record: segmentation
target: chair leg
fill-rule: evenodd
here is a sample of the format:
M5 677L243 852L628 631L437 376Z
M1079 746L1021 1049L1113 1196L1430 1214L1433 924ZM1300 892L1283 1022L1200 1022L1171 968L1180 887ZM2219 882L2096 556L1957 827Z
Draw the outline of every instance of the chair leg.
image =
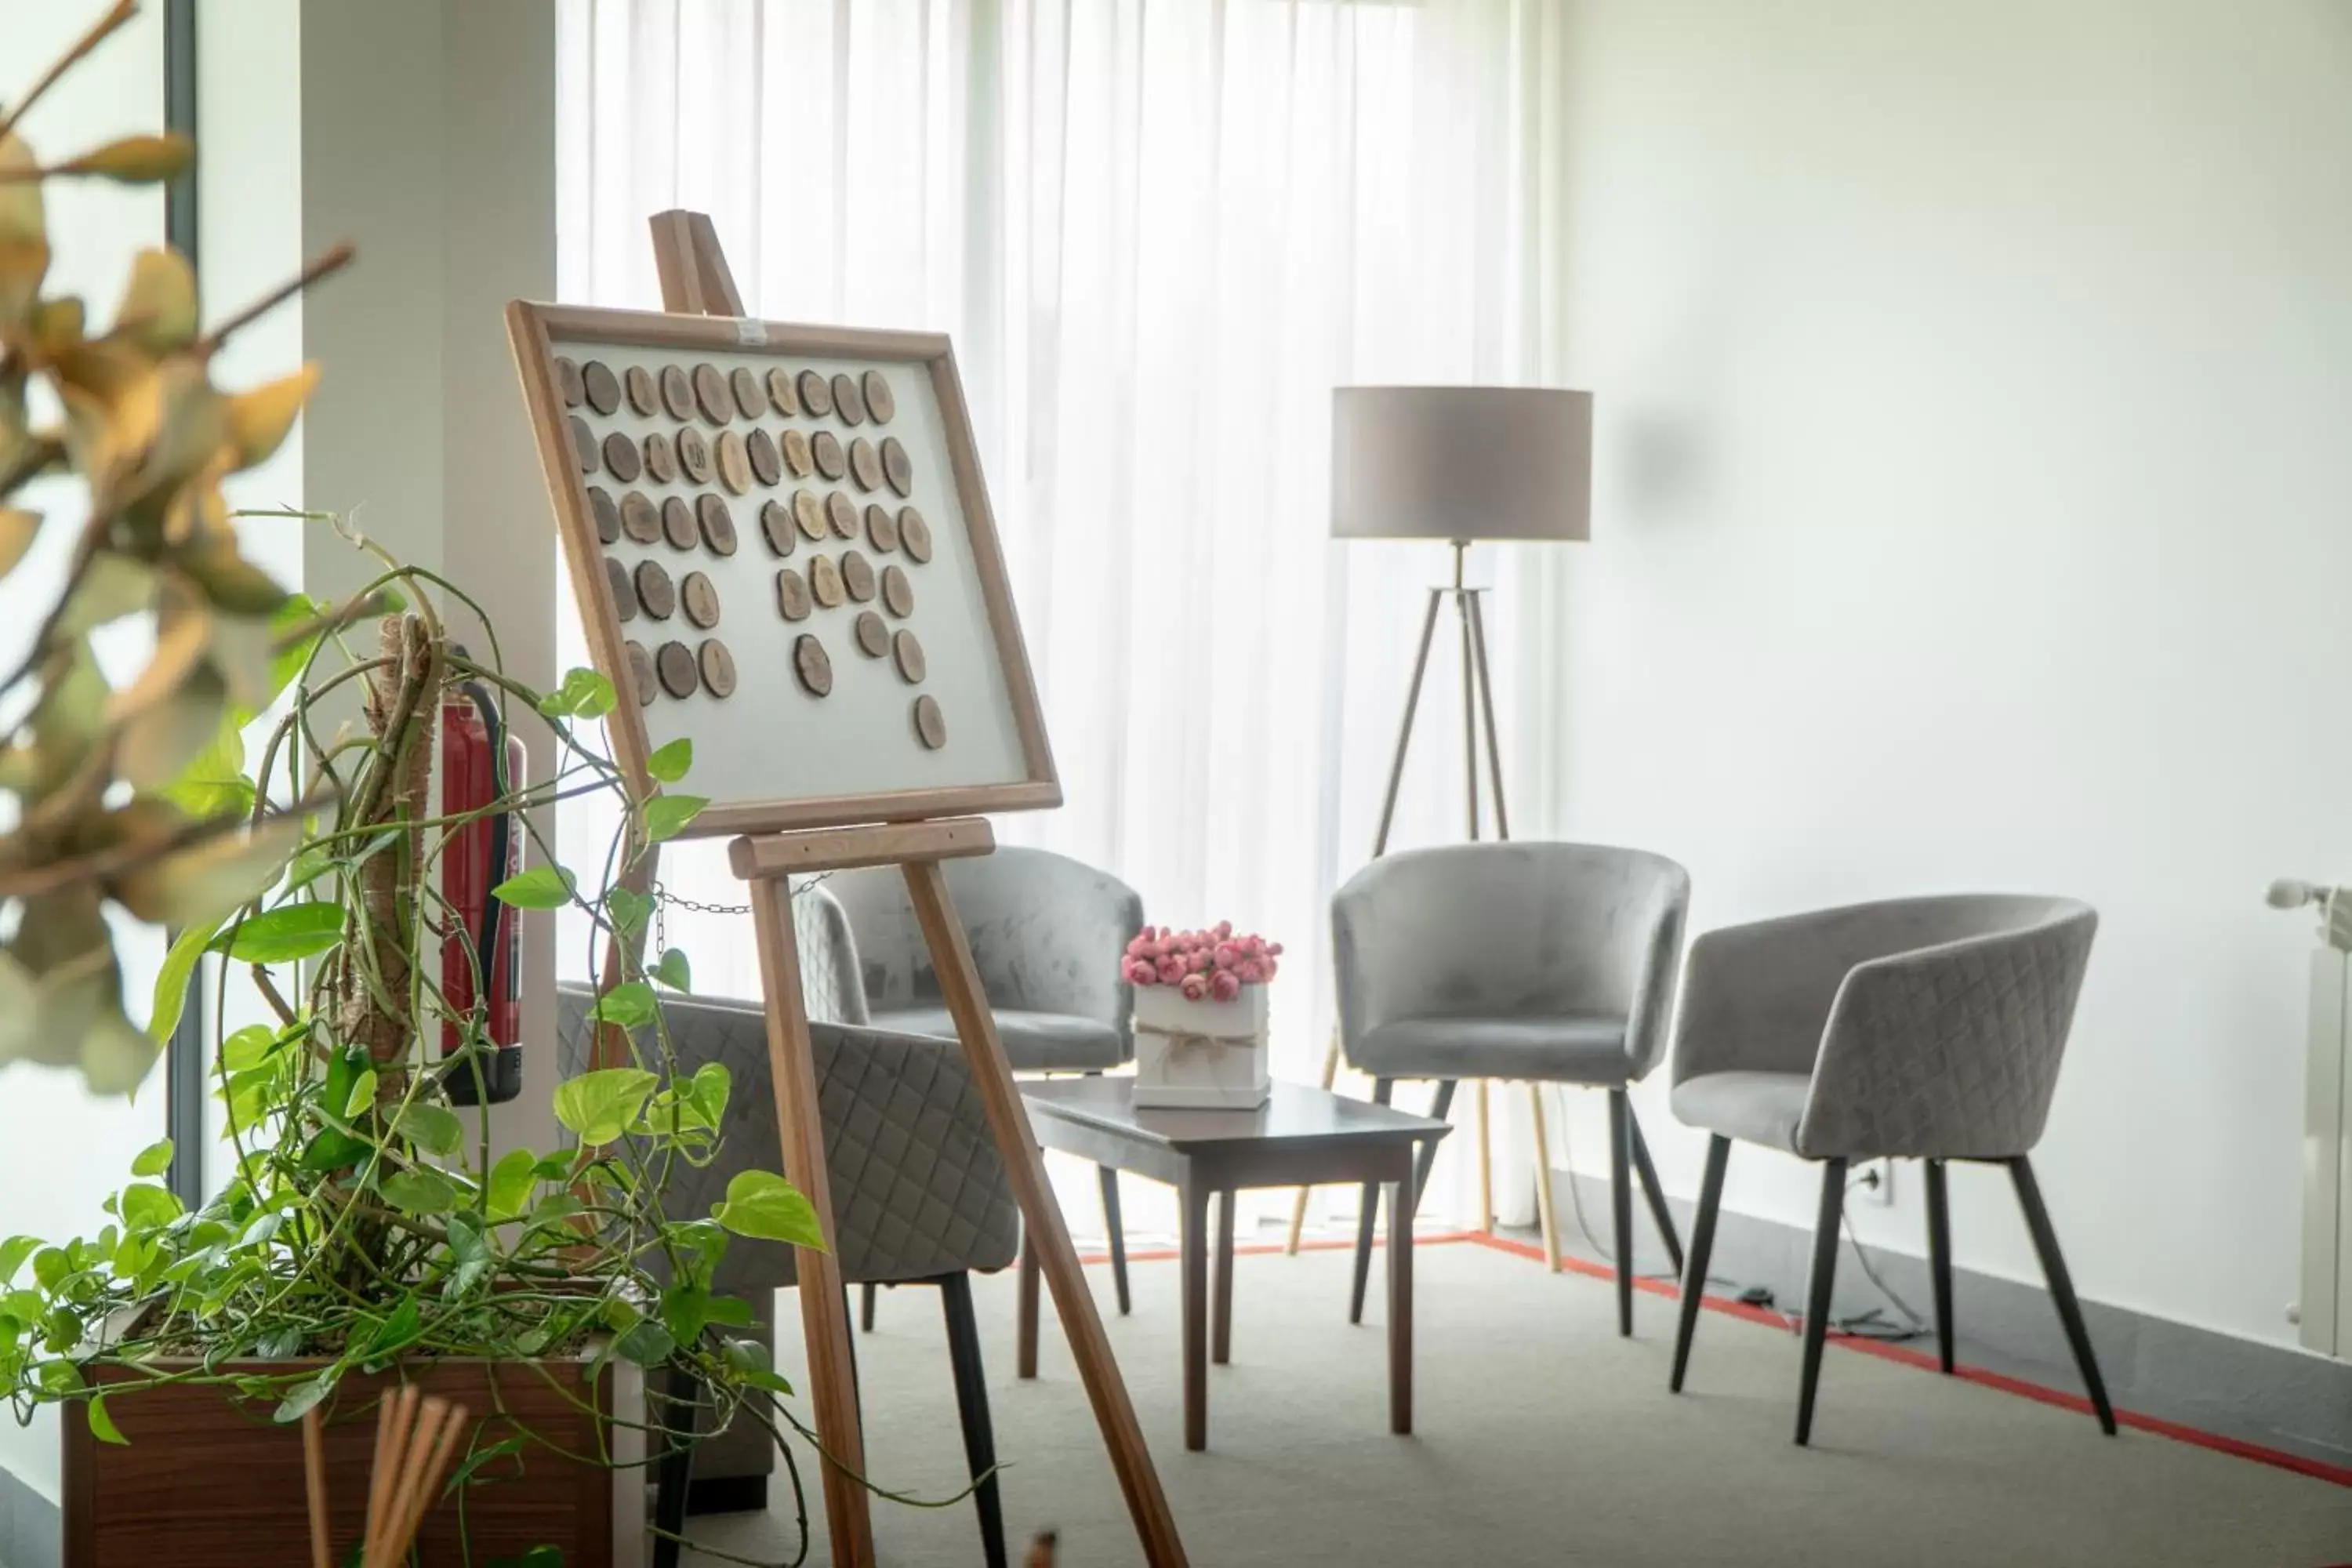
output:
M1123 1316L1130 1315L1131 1302L1120 1204L1118 1173L1110 1166L1100 1166L1098 1172L1101 1197L1118 1313Z
M1928 1248L1940 1369L1948 1376L1955 1371L1955 1323L1953 1310L1950 1242L1946 1166L1944 1161L1929 1158L1923 1162L1925 1167Z
M2116 1420L2071 1279L2029 1160L2021 1154L2008 1161L2013 1183L2055 1304L2103 1432L2113 1436L2116 1431Z
M1730 1146L1729 1138L1719 1134L1711 1136L1688 1255L1682 1269L1678 1323L1670 1379L1670 1391L1679 1393L1683 1389L1689 1353L1701 1309Z
M1006 1568L1007 1558L992 1431L979 1335L968 1272L958 1271L939 1279L968 1469L974 1481L974 1499L987 1568Z
M1655 1168L1636 1117L1632 1113L1629 1100L1626 1119L1633 1162L1640 1180L1652 1217L1666 1250L1675 1273L1679 1277L1685 1265L1684 1251Z
M1838 1157L1824 1162L1803 1333L1803 1354L1795 1441L1800 1446L1809 1445L1819 1373L1832 1305L1847 1170L1847 1160Z
M1360 1324L1368 1284L1371 1248L1377 1217L1380 1184L1367 1182L1362 1186L1356 1251L1354 1259L1349 1320L1351 1324ZM1390 1105L1393 1095L1393 1080L1387 1078L1376 1079L1373 1089L1373 1103Z
M1632 1202L1629 1142L1630 1106L1623 1089L1609 1090L1609 1117L1612 1171L1611 1193L1620 1337L1630 1337L1633 1331L1633 1265L1632 1237Z
M877 1284L869 1282L861 1286L860 1316L861 1331L870 1334L875 1331L878 1289Z
M683 1367L674 1366L668 1371L664 1396L666 1420L677 1433L662 1457L657 1468L652 1556L653 1568L677 1568L682 1550L680 1540L686 1519L700 1404L701 1390L698 1380Z

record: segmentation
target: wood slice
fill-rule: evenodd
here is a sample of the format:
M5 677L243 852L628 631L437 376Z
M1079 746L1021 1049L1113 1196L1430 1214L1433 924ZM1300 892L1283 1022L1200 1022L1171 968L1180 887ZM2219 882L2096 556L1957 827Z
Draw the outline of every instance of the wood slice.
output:
M849 599L861 603L870 602L876 593L877 580L874 569L864 553L853 549L843 552L838 565Z
M675 447L669 437L662 432L655 431L645 435L642 445L645 472L657 483L667 484L675 481L679 471Z
M877 425L887 425L895 416L895 398L887 377L877 369L868 369L861 376L861 387L867 413Z
M794 521L801 533L813 542L823 541L828 532L824 504L814 492L803 489L793 492L791 504Z
M865 404L857 381L847 374L835 374L831 382L831 389L835 413L845 423L852 426L862 425L866 417Z
M748 491L752 482L752 474L745 443L741 435L730 429L720 433L713 443L719 481L732 493L740 495Z
M819 555L813 558L808 567L809 584L812 595L819 607L833 608L842 605L845 596L840 571L834 559Z
M892 564L885 567L881 574L880 590L883 604L894 616L904 620L913 613L914 596L910 577L901 567Z
M908 555L919 563L927 563L932 559L932 539L927 521L919 509L910 505L901 509L898 519L900 542Z
M827 696L833 688L833 672L830 659L821 641L814 635L803 634L794 642L794 663L796 674L802 685L811 695L820 698Z
M912 706L913 721L918 737L926 748L936 751L944 747L948 739L942 712L936 698L927 693L919 696Z
M779 556L787 556L793 552L797 539L790 508L783 502L772 499L761 505L759 515L761 531L772 552Z
M714 365L705 362L696 365L691 374L696 405L703 419L715 426L725 426L734 416L734 404L726 376Z
M824 375L814 370L804 370L798 375L796 388L803 409L811 416L821 418L830 416L834 411L831 391Z
M893 636L893 650L897 667L903 679L910 684L919 684L926 678L927 665L922 647L913 632L902 628Z
M880 444L880 457L885 476L891 489L902 498L910 497L914 486L911 459L903 444L896 437L885 437Z
M584 474L594 474L599 468L598 443L593 432L584 418L574 415L568 417L568 426L579 468Z
M663 536L672 548L683 551L694 549L699 537L693 508L683 496L673 495L663 499L660 512Z
M825 498L825 513L831 531L835 536L845 540L854 539L857 534L859 517L856 504L845 492L832 491Z
M730 384L737 410L744 419L756 421L767 411L768 400L759 374L748 367L738 367L730 374Z
M617 412L621 403L622 390L619 378L612 369L601 360L589 360L580 367L585 402L598 414L608 416Z
M699 533L703 544L719 557L730 557L735 553L738 546L737 531L730 510L721 497L713 492L705 492L698 499L697 510Z
M634 482L643 471L642 457L636 440L618 430L608 433L604 438L602 451L604 468L619 481L625 484Z
M659 395L653 374L643 365L631 365L625 370L623 378L625 394L629 406L636 415L651 417L660 410Z
M878 504L869 504L863 512L867 541L876 551L887 553L896 551L898 545L898 533L896 519L888 510Z
M618 507L621 529L631 541L643 544L651 544L662 537L661 517L656 503L643 493L632 489L624 495Z
M846 471L846 460L842 444L832 432L820 430L811 437L812 458L818 473L828 480L838 481L845 478Z
M679 603L688 621L698 627L707 629L716 625L719 618L720 607L717 590L706 574L698 571L688 573L679 584Z
M618 508L611 493L602 487L591 486L587 491L593 524L600 544L609 546L616 542L620 537L621 528Z
M701 643L698 655L703 686L712 696L723 700L730 696L736 686L736 667L730 652L723 641L713 639Z
M889 651L889 631L882 617L870 610L857 615L853 626L854 638L858 648L869 657L878 658Z
M805 619L812 611L812 602L806 583L796 570L787 567L779 570L776 576L776 593L779 614L786 621L796 622Z
M677 594L675 584L667 571L656 561L646 560L639 563L635 569L634 582L640 606L649 617L658 620L669 619L677 606Z
M860 490L872 491L879 488L883 481L883 463L875 445L864 436L853 438L849 447L850 473Z
M660 685L674 698L683 699L694 695L699 685L698 664L693 654L682 642L672 641L662 644L656 656L656 671Z
M700 431L691 426L685 426L676 432L675 447L679 465L688 480L697 485L709 484L714 475L709 444Z
M695 416L695 399L691 379L683 367L673 364L665 367L660 371L659 384L662 405L671 417L681 422L692 419Z
M581 369L576 362L568 357L558 355L552 362L560 395L566 409L577 408L585 398Z
M651 705L656 694L657 687L653 658L641 643L631 640L625 643L625 652L628 668L630 683L636 700L641 707Z
M808 436L799 428L786 429L781 439L782 453L788 471L795 478L807 478L814 470L814 460Z
M800 410L798 399L794 391L791 374L779 366L771 368L766 374L766 385L770 401L776 414L786 418L798 416Z
M774 439L766 430L754 427L745 438L745 447L754 475L762 486L772 488L780 483L782 477L782 458Z
M617 620L625 623L635 619L638 613L637 597L627 571L618 560L607 555L604 563Z

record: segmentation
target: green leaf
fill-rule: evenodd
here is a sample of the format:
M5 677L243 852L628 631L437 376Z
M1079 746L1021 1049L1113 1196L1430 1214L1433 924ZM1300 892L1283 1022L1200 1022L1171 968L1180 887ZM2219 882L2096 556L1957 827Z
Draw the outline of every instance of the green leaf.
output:
M611 681L592 668L575 668L567 671L558 689L544 696L536 706L539 712L547 718L566 717L600 718L613 710L618 700Z
M279 1424L298 1423L305 1414L318 1405L333 1391L340 1368L330 1367L313 1377L295 1385L287 1392L273 1415L274 1421Z
M360 1342L352 1353L365 1363L379 1363L416 1340L421 1332L421 1314L415 1297L410 1296L402 1299L391 1313Z
M410 1105L400 1114L397 1131L416 1146L435 1154L447 1155L455 1152L463 1142L465 1126L456 1114L442 1107L420 1101Z
M131 1169L133 1176L147 1177L163 1175L169 1170L175 1146L168 1137L148 1146L134 1158Z
M723 1359L728 1370L742 1384L789 1397L793 1394L792 1384L773 1371L769 1346L757 1340L730 1340L725 1346Z
M304 1151L298 1168L310 1173L327 1173L356 1165L368 1157L374 1146L367 1142L332 1128L320 1131Z
M377 1185L383 1198L396 1207L415 1214L428 1215L449 1213L457 1207L457 1191L444 1174L425 1169L401 1171L383 1179Z
M630 981L615 986L597 1000L589 1016L592 1021L633 1029L652 1022L656 1010L655 996L650 985L644 981Z
M148 1183L137 1183L124 1188L120 1194L120 1212L125 1226L137 1229L152 1229L169 1224L185 1212L182 1202L164 1187Z
M257 1215L240 1235L235 1246L240 1249L262 1244L273 1239L284 1224L285 1215L274 1210Z
M646 802L645 805L646 837L652 842L660 842L675 837L691 824L709 804L708 797L663 794Z
M526 1210L538 1183L538 1157L529 1149L516 1149L502 1156L494 1166L487 1183L487 1213L494 1223L517 1217Z
M779 1241L819 1250L825 1249L818 1217L809 1200L780 1174L768 1171L750 1170L738 1173L729 1184L725 1199L713 1208L713 1217L730 1232L749 1237Z
M674 947L667 950L650 973L652 979L679 992L690 992L692 988L690 966L687 956L682 950Z
M709 1292L700 1285L681 1282L664 1291L662 1298L662 1321L677 1343L692 1344L710 1320L712 1299Z
M677 1348L677 1342L662 1323L651 1318L642 1320L614 1341L614 1352L623 1358L644 1367L656 1367L668 1360Z
M491 895L510 907L518 909L541 910L562 908L572 900L576 884L573 874L562 867L543 865L530 868L493 887Z
M230 958L241 962L266 963L288 962L316 956L331 950L340 942L345 917L341 905L325 902L301 902L279 907L249 918L225 937L226 950Z
M684 778L691 768L693 751L691 739L681 737L656 749L647 759L647 772L656 780L666 783L675 783Z
M373 1108L379 1080L376 1072L371 1068L361 1072L352 1084L341 1108L343 1119L355 1121Z
M553 1107L559 1122L577 1135L584 1146L596 1147L615 1142L636 1118L657 1081L656 1074L638 1068L606 1068L588 1072L564 1081L556 1091Z
M176 1029L189 995L199 962L219 929L218 921L193 925L183 930L168 950L154 984L148 1032L149 1037L160 1044L168 1042Z
M100 1442L119 1446L128 1446L128 1440L121 1433L108 1411L103 1394L93 1392L86 1403L87 1419L92 1435Z
M651 897L626 888L616 886L608 890L604 900L606 912L615 930L625 934L639 930L650 916L655 902Z
M17 1236L0 1242L0 1288L8 1285L26 1260L43 1245L38 1237Z
M265 1025L254 1024L236 1030L224 1040L221 1047L221 1066L230 1073L240 1072L260 1065L278 1042L279 1037Z
M451 1216L446 1226L453 1267L443 1294L450 1300L461 1299L471 1292L488 1278L494 1261L487 1238L469 1216L458 1213Z

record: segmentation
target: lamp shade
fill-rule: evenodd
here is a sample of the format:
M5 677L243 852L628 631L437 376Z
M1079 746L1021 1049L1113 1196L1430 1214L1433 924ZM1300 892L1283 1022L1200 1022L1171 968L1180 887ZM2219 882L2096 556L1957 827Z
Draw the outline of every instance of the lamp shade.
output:
M1332 532L1335 537L1546 541L1589 539L1592 394L1558 389L1463 386L1352 386L1334 389Z

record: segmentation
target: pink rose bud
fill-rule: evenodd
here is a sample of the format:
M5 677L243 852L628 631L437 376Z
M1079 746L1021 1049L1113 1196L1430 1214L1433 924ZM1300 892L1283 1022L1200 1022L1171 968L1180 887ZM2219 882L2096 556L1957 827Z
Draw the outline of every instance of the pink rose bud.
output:
M1146 939L1139 936L1127 945L1125 952L1129 957L1135 958L1144 956L1147 944Z
M1181 993L1185 999L1191 1001L1202 1001L1208 991L1208 980L1205 975L1196 973L1185 975L1181 984Z
M1242 984L1242 978L1231 970L1218 970L1210 979L1210 987L1214 999L1220 1002L1231 1002L1238 996Z
M1283 944L1279 942L1269 942L1265 948L1265 952L1268 956L1280 956L1285 951Z
M1233 942L1220 942L1214 950L1214 963L1219 969L1231 969L1243 956L1243 951Z
M1190 970L1194 973L1204 972L1212 966L1212 960L1207 952L1196 949L1189 955L1187 960Z
M1181 960L1171 955L1160 958L1156 968L1160 983L1173 984L1182 978L1186 971Z
M1278 971L1278 963L1270 957L1261 962L1261 967L1265 982L1270 982L1275 979Z
M1229 938L1233 931L1233 926L1231 921L1221 921L1214 929L1214 934L1221 939Z
M1263 982L1264 973L1261 961L1251 959L1243 960L1233 972L1241 983L1256 984Z
M1147 985L1156 983L1157 973L1152 964L1147 961L1139 958L1129 961L1123 967L1122 973L1126 981L1131 984Z

